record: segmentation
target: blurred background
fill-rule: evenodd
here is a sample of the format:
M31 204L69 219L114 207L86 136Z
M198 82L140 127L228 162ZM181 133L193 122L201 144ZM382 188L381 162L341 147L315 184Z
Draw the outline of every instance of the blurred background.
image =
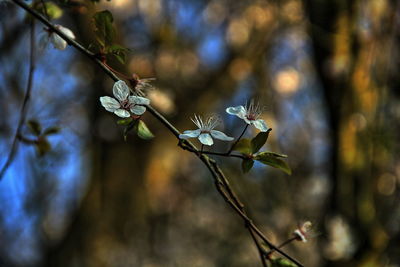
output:
M82 0L65 0L55 2L64 12L55 22L73 30L79 42L87 47L94 42L92 19L94 12L107 9L113 13L119 43L131 49L125 66L113 59L107 63L125 75L138 74L141 78L155 77L154 89L147 93L153 105L180 130L196 129L190 119L195 114L219 114L224 122L218 129L236 138L244 128L244 122L225 113L225 107L241 105L253 97L264 107L262 117L273 130L264 149L287 155L293 174L289 176L273 168L256 164L248 174L243 175L236 159L217 158L254 221L276 245L288 239L296 227L305 220L313 221L315 230L308 243L294 242L283 249L307 266L400 266L400 159L399 152L400 114L399 37L400 15L399 2L387 0L303 0L241 0L116 0L94 3ZM133 135L123 141L123 128L116 124L117 117L101 108L99 97L112 94L113 81L89 60L70 47L63 52L50 47L37 49L38 60L27 119L38 121L43 128L57 126L62 130L48 138L51 149L41 156L33 145L21 143L14 160L0 182L0 266L114 266L261 266L256 248L242 222L217 193L209 173L194 155L180 149L174 136L148 113L142 118L157 137L147 142ZM0 3L0 168L5 164L16 129L27 81L29 62L29 28L25 12L12 3ZM213 151L225 151L230 145L218 141ZM43 25L36 22L37 40L43 33ZM23 126L24 136L31 136L28 127ZM257 133L253 128L245 136L250 138Z

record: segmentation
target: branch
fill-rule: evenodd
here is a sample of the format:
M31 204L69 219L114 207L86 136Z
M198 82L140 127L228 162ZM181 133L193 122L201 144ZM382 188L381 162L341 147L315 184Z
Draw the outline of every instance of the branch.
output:
M181 141L188 150L196 155L205 165L208 168L214 179L215 186L220 194L229 205L244 221L247 229L249 229L251 235L255 234L273 250L279 253L299 266L303 267L303 265L271 243L257 227L247 215L242 204L234 193L222 171L214 160L203 154L188 140ZM29 13L36 18L66 41L70 45L74 47L100 66L106 74L115 81L120 80L113 72L109 70L105 64L96 57L96 55L85 48L77 42L69 38L48 21L44 16L32 9L30 7L20 0L11 0L16 4L23 8ZM147 110L173 134L179 140L180 131L173 126L167 119L151 106L147 105ZM253 239L260 253L262 248L257 239ZM227 153L212 153L215 155L219 155L221 156ZM263 266L265 266L265 262L262 260ZM259 255L264 259L264 255Z
M21 134L22 127L25 122L27 113L27 109L31 93L33 83L33 79L35 68L35 24L33 18L30 23L30 58L28 80L26 90L21 109L20 113L20 117L16 131L15 136L14 134L13 140L9 154L0 172L0 180L2 179L12 162L15 156L18 149L19 138L18 138Z

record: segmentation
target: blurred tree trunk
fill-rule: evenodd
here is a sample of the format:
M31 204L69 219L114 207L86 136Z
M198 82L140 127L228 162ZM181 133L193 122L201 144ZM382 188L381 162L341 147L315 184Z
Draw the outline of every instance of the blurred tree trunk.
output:
M345 260L340 263L336 261L328 261L327 266L353 266L357 263L367 262L379 265L383 261L377 257L384 249L387 243L387 236L380 222L376 200L377 196L376 187L378 178L385 171L386 165L379 163L382 158L387 158L387 153L384 149L380 133L384 132L383 124L381 113L387 99L387 79L378 77L387 77L388 65L390 61L392 49L389 44L392 37L393 31L387 29L392 29L395 6L391 6L390 2L382 1L380 7L371 1L315 1L311 0L305 2L310 21L310 31L314 48L315 63L324 91L325 99L328 109L328 114L332 140L330 177L332 182L333 189L327 204L327 212L328 216L339 215L349 222L354 235L353 244L355 248L354 254L349 253L351 260ZM371 34L363 36L363 29L360 21L367 9L370 13L371 28L364 29ZM381 31L386 28L386 33Z

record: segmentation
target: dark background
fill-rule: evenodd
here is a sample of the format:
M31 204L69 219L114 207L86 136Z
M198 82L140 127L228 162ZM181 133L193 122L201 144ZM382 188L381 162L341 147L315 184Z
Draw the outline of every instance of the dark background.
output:
M285 247L285 251L299 259L306 266L400 266L400 217L399 194L400 176L399 143L400 96L399 91L399 5L396 1L380 0L235 1L231 0L113 0L95 5L88 1L57 1L64 13L56 22L73 30L79 42L88 47L94 40L91 18L95 11L108 9L113 13L120 43L131 49L126 66L111 60L109 64L123 73L157 78L149 95L153 105L181 130L195 129L189 118L195 114L219 114L225 123L217 129L237 138L244 126L243 122L225 113L225 107L241 105L253 97L265 108L262 117L273 130L265 149L286 154L293 173L290 177L275 169L257 164L247 175L241 174L239 160L222 158L218 160L252 217L271 240L277 244L287 239L298 224L305 220L313 221L315 230L307 243L296 242ZM239 218L229 208L216 191L209 173L194 155L180 149L174 136L148 113L142 117L157 137L146 142L131 134L124 143L122 127L116 124L117 117L101 108L99 96L111 95L113 81L91 62L71 47L62 52L50 46L37 50L38 61L27 119L37 119L44 127L58 125L62 132L49 138L52 150L40 158L32 145L20 144L16 157L0 183L0 266L260 266L257 250ZM25 90L29 64L29 26L26 22L25 12L12 3L0 3L0 166L4 165L14 135ZM229 147L226 143L217 142L214 151L224 151ZM38 40L44 27L37 21L36 30ZM253 137L256 132L253 128L245 137Z

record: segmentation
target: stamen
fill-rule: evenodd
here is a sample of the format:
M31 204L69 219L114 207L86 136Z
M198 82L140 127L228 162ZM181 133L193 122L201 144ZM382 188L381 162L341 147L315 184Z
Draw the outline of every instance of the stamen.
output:
M204 126L204 124L201 117L195 114L194 117L195 118L191 118L192 122L200 129L202 129Z
M258 102L256 105L253 98L248 105L247 102L245 106L246 114L247 119L251 120L255 120L260 116L262 112L261 113L261 108Z

